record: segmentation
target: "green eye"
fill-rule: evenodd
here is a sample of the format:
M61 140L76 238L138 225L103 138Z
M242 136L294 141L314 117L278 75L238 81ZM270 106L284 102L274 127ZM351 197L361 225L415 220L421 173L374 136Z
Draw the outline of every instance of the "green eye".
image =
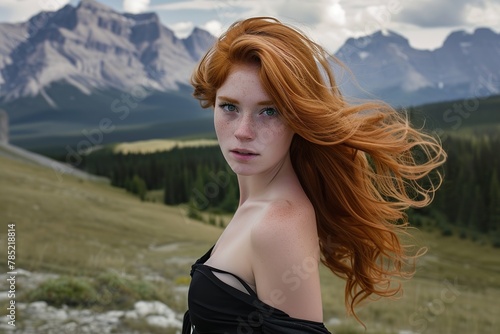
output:
M228 103L224 103L219 105L220 108L227 112L231 112L236 111L236 106L232 104Z
M267 116L276 116L278 113L276 109L272 108L266 108L262 113L266 115Z

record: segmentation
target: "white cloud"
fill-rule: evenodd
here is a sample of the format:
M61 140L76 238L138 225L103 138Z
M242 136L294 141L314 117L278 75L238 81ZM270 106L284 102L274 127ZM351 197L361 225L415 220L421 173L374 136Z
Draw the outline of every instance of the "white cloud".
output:
M224 1L218 0L189 0L185 1L170 2L163 4L159 4L151 7L152 10L228 10L236 8L246 8L255 6L254 2L244 1L240 1L228 0Z
M33 16L37 14L41 11L55 11L63 7L68 4L71 0L22 0L24 1L16 0L0 0L0 12L4 13L8 13L8 18L6 19L10 22L19 22L26 21Z
M123 8L125 12L132 13L140 13L148 10L149 6L150 0L124 0L123 3Z
M494 0L421 0L402 3L402 11L398 15L398 19L403 22L413 24L422 27L450 27L463 25L468 23L467 17L470 16L470 10L480 11L486 14L488 13L487 8L493 5ZM480 19L474 23L482 24Z
M174 31L175 35L179 38L185 38L189 36L189 35L192 31L194 27L194 26L193 22L185 21L187 22L180 22L168 25L169 28Z
M39 0L35 2L39 5L39 8L43 11L55 11L63 7L69 3L71 1L67 0ZM30 2L32 3L36 1L23 1L20 3L26 3Z
M339 26L342 26L346 24L346 13L342 6L340 5L338 1L336 1L329 5L328 4L326 11L325 11L327 15L326 19L332 23Z
M475 6L472 4L467 4L466 6L464 18L468 24L486 26L500 28L500 3L491 1L487 3L483 6Z
M211 20L201 27L205 30L209 32L213 35L215 36L219 36L223 31L223 29L222 25L219 21L215 20Z

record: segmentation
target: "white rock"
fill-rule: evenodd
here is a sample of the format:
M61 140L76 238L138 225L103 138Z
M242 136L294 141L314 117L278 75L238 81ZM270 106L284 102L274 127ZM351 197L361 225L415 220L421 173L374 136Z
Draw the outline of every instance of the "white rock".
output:
M11 299L8 296L8 291L0 291L0 300L2 300Z
M62 309L58 309L51 307L49 307L46 313L42 315L44 319L54 321L58 321L62 322L67 320L68 319L68 315L66 311Z
M124 317L127 319L138 319L138 315L137 312L132 310L133 311L126 311Z
M330 318L327 322L328 325L339 325L343 322L338 318Z
M182 324L179 320L162 316L155 315L151 315L146 318L146 321L149 325L159 327L165 328L170 327L174 327L181 328Z
M31 272L27 270L25 270L21 268L17 268L16 271L18 276L32 277L31 276Z
M114 323L116 324L120 322L119 318L123 315L123 312L117 311L111 311L101 314L99 314L95 316L95 320L102 323Z
M48 306L46 302L44 301L36 301L38 302L33 302L28 305L26 309L26 312L29 313L37 313L46 312L46 310Z
M134 304L135 311L136 311L139 317L145 317L149 315L161 315L170 317L175 316L175 312L170 309L169 307L162 303L157 301L148 302L144 301L139 301Z
M120 318L124 316L125 314L125 312L124 311L114 310L113 311L109 311L105 313L111 318Z

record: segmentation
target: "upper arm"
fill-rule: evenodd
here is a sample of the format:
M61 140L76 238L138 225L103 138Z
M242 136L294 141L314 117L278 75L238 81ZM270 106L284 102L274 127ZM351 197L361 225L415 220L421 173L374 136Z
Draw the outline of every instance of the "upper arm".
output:
M268 304L283 311L292 317L296 318L322 322L322 308L319 275L319 246L315 220L314 211L308 209L296 208L285 202L273 206L264 216L262 221L258 222L252 231L252 267L259 299Z

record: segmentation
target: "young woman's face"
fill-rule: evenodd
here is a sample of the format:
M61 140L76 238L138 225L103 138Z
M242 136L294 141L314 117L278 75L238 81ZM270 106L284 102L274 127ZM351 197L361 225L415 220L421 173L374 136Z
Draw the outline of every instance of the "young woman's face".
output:
M226 160L234 172L239 175L255 175L269 171L278 166L286 159L294 132L284 123L270 97L262 87L258 73L258 66L246 64L234 66L223 85L217 90L214 112L214 124L220 147Z

